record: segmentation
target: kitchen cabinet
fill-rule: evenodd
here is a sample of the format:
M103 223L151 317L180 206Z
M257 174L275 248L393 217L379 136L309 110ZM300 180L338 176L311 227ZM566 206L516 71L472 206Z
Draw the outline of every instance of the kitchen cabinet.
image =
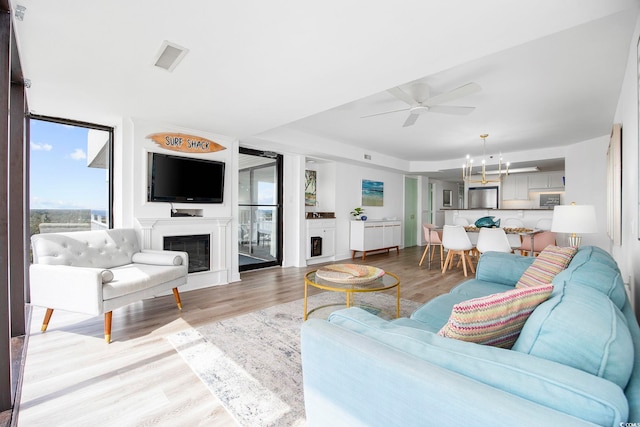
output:
M552 172L548 173L538 173L529 175L529 189L534 190L562 189L564 189L563 172Z
M381 250L389 250L395 248L398 253L401 240L401 221L393 220L388 221L351 221L350 230L350 249L352 252L352 259L354 259L357 252L363 252L362 259L365 260L367 252L371 252Z
M525 175L511 174L503 179L502 184L502 200L529 200L529 184L528 177Z
M306 254L307 264L313 264L314 262L326 262L328 257L333 257L335 254L335 245L336 223L336 219L310 219L306 221L307 230L306 247Z

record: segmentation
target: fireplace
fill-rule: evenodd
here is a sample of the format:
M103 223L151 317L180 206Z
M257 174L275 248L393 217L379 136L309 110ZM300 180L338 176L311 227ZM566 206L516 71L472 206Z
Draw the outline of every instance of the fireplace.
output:
M210 234L203 234L200 235L164 236L164 249L169 250L187 252L189 257L188 273L192 273L210 270Z
M311 237L311 257L320 256L322 255L322 237L313 236L315 237Z

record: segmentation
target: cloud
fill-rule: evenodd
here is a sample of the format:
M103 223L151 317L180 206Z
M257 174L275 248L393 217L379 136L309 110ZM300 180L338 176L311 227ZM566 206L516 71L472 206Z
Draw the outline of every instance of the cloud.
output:
M31 149L35 151L51 151L53 147L52 145L45 143L37 143L31 142Z
M70 154L70 157L75 160L80 160L85 159L88 157L87 156L83 149L77 148L74 152Z

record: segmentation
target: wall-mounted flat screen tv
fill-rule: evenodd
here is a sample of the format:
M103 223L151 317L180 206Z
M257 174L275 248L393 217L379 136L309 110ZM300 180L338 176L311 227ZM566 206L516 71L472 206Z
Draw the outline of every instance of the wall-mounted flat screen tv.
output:
M203 203L223 203L224 189L225 163L216 161L174 156L158 153L151 153L149 177L149 201L156 202Z

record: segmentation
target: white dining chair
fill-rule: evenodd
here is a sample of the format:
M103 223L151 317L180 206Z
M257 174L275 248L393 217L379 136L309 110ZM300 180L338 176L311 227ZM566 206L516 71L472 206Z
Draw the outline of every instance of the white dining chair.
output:
M544 218L539 220L538 220L535 227L536 229L550 231L551 229L552 223L552 219L548 218Z
M454 219L454 225L467 226L470 224L468 219L463 217L457 217L455 218Z
M504 228L524 228L524 224L523 221L517 218L506 218L501 222L501 226Z
M430 248L431 249L430 262L432 262L435 254L434 250L434 246L440 246L440 268L442 268L444 260L444 253L442 243L439 232L434 228L437 227L433 224L423 224L424 237L427 244L424 251L418 266L421 266Z
M490 251L511 253L512 249L511 245L504 230L501 228L481 228L479 232L476 248L481 254Z
M521 229L525 228L523 221L517 218L506 218L502 222L501 226L506 229ZM522 239L520 235L515 233L510 233L506 235L511 247L513 249L511 250L519 248L522 242Z
M461 260L465 277L467 276L467 262L471 270L471 271L475 273L475 268L470 258L469 253L473 246L463 226L455 225L445 225L443 229L442 244L444 248L448 251L442 270L442 274L444 274L448 268L451 268L455 255L460 255Z

